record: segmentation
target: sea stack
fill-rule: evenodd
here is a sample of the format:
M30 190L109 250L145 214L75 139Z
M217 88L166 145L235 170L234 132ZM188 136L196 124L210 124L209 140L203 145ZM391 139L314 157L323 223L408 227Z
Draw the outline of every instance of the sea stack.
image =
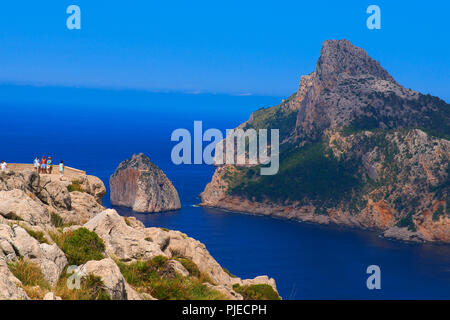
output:
M114 174L110 178L110 192L111 203L115 205L128 207L137 212L160 212L181 209L180 199L177 192L171 181L167 177L162 170L152 163L148 157L141 153L137 155L133 155L132 159L128 159L120 163Z

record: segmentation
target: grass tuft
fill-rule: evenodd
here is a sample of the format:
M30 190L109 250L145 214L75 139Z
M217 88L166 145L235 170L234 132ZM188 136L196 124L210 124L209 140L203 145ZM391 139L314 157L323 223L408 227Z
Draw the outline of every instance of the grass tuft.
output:
M51 222L54 227L59 228L64 226L64 223L63 218L56 213L51 213Z
M92 232L85 228L81 228L67 234L63 234L62 236L57 236L55 242L60 245L67 257L69 265L80 265L92 260L102 260L104 257L103 253L105 249L105 246L102 239L94 232Z
M232 286L235 291L243 296L244 300L281 300L280 296L277 293L270 285L265 284L261 284L241 286L238 283Z
M80 280L80 289L69 289L67 282L72 274L67 274L67 269L62 273L55 290L55 294L60 297L64 300L111 300L111 296L107 291L101 278L93 275L89 275L84 277Z
M29 235L34 238L40 243L43 243L50 244L44 234L44 232L40 231L35 231L29 228L22 226L21 227L26 230Z
M215 300L224 299L224 296L219 292L210 288L204 284L203 278L198 270L198 268L193 262L187 263L188 259L183 258L183 262L192 270L188 271L199 276L194 276L184 277L174 272L170 268L168 264L169 260L165 257L161 256L157 256L152 259L147 261L138 261L131 264L126 264L122 262L118 262L119 267L123 275L129 284L135 287L138 291L147 293L160 300ZM180 261L181 257L176 259Z
M37 264L31 261L26 259L21 258L14 262L9 262L8 267L15 277L21 281L23 289L31 299L42 299L46 292L50 291L50 285L44 277L40 268Z
M76 191L81 192L85 192L85 191L82 187L78 181L72 181L72 182L67 188L69 192L73 192Z

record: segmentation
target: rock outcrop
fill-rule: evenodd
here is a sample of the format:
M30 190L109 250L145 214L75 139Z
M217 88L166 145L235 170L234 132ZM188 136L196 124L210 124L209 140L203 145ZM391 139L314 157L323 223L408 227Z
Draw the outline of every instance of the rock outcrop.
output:
M421 94L401 86L374 60L361 48L356 47L346 40L329 40L324 42L314 73L302 77L297 92L277 106L255 111L248 121L238 127L244 129L280 129L280 170L275 176L259 176L259 166L218 165L212 179L201 195L202 205L222 208L234 211L252 213L326 224L333 223L377 230L387 237L410 241L450 242L450 168L450 105L436 97Z
M97 233L104 241L108 255L125 262L140 260L147 260L152 258L155 256L163 254L158 244L149 240L144 228L136 229L127 225L124 219L118 215L116 211L110 209L102 212L85 224L84 226L90 230Z
M81 290L84 298L110 298L114 300L155 300L147 285L140 285L138 280L143 270L151 270L157 281L174 281L178 279L183 286L190 283L213 293L215 297L222 297L228 299L243 299L242 295L234 291L233 285L262 284L269 286L276 292L275 281L265 276L247 280L233 277L226 273L209 253L203 244L178 231L171 231L158 228L147 228L139 221L132 217L122 218L116 211L102 207L100 196L103 192L96 177L73 181L61 181L54 179L42 178L32 172L14 172L0 173L0 299L33 299L54 300L69 299L78 296L69 290ZM69 275L74 275L73 266L67 266L75 254L79 260L77 249L81 256L96 246L92 241L99 241L103 247L95 259L93 254L74 270L80 278L80 288L69 289ZM88 233L91 237L86 247L81 248L83 240L78 237L67 248L65 242L81 228L84 230L75 237ZM29 268L28 274L34 277L33 282L26 278L22 272L24 268ZM79 191L68 192L70 184L76 184ZM153 271L158 262L164 264L163 270ZM70 203L70 207L64 204Z
M29 298L21 286L21 281L16 278L9 269L6 261L0 257L0 300L28 300Z
M110 179L111 201L113 205L129 207L138 212L160 212L180 209L181 207L179 196L174 186L164 173L143 154L133 155L132 159L126 160L121 163Z
M24 229L17 225L9 226L5 224L0 224L0 259L2 258L6 261L14 261L20 258L26 259L39 265L45 279L52 285L56 284L64 268L67 264L67 260L64 254L56 244L51 245L44 243L40 243L34 238Z
M81 273L86 275L90 274L101 278L106 289L109 294L113 300L141 300L141 299L137 292L131 288L124 278L115 262L111 258L107 258L99 261L90 261L80 267Z

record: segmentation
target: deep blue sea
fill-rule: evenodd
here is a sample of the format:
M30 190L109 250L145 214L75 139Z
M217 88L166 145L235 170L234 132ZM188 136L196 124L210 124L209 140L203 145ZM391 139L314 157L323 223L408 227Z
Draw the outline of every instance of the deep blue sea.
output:
M252 110L278 104L283 97L235 96L212 94L153 93L148 92L71 88L23 87L2 85L0 89L0 158L8 162L32 162L35 156L51 155L57 163L63 159L66 165L82 169L101 178L107 187L109 178L119 163L134 153L143 152L164 171L173 182L181 197L182 210L158 214L138 214L123 208L115 208L123 215L133 215L149 226L165 227L182 231L204 243L218 262L239 277L250 278L264 274L276 279L280 295L286 299L450 299L450 246L406 244L382 239L375 233L332 226L323 226L197 207L198 196L212 176L214 168L204 165L172 165L170 158L170 152L175 143L169 140L173 129L184 128L192 131L194 120L202 120L204 129L217 128L223 130L234 127L247 120ZM366 286L366 267L377 264L381 269L381 290L368 290ZM110 206L108 194L103 204Z

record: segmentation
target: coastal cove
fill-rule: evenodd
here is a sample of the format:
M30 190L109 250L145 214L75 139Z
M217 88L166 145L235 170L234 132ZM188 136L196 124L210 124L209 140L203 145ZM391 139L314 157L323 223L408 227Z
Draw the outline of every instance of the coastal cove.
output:
M81 169L102 179L107 187L110 176L120 162L135 153L143 152L164 171L179 192L182 208L176 211L154 214L139 214L125 208L114 207L122 216L134 216L148 226L179 230L204 243L212 256L232 273L243 278L251 278L263 273L275 279L280 295L285 299L450 299L450 245L409 244L382 239L376 233L333 226L325 226L230 212L195 206L200 202L199 195L211 178L215 168L204 165L175 166L170 162L171 132L178 128L191 129L194 120L202 120L207 127L223 129L235 127L247 119L253 110L278 104L282 97L236 97L213 95L158 94L99 90L56 88L55 89L2 86L0 90L0 103L3 113L0 122L5 143L0 156L9 163L31 163L35 156L50 155L57 161L63 160L69 166ZM374 264L381 267L381 290L369 291L366 286L366 267ZM109 190L103 201L106 207L110 207ZM20 97L21 101L12 101L8 96ZM70 105L65 103L75 96Z

